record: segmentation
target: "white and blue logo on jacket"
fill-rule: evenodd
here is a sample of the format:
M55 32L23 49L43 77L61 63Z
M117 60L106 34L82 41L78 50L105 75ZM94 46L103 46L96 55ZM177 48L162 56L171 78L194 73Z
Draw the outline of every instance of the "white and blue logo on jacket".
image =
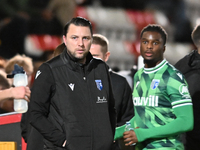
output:
M96 84L98 89L101 90L103 89L102 81L100 80L95 80Z

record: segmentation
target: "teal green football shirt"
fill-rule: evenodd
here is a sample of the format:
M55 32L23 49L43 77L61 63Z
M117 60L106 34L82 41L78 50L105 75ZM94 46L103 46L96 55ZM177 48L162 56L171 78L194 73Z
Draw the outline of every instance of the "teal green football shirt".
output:
M192 103L190 95L188 91L187 83L183 75L165 60L164 60L153 68L142 68L135 74L134 79L133 101L135 110L135 116L131 121L131 125L135 128L139 127L135 131L138 141L135 149L152 149L173 149L180 150L184 149L181 141L180 134L181 133L192 129L193 125L193 116ZM118 136L122 137L124 126L116 128L116 132L115 139Z

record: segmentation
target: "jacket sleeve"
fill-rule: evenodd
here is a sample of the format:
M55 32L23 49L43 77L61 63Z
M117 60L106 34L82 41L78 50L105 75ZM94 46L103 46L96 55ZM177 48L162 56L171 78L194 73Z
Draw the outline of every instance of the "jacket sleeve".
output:
M66 138L64 133L63 133L52 124L47 118L49 114L50 105L51 101L51 96L52 98L55 89L54 80L50 67L46 64L44 63L39 69L37 72L31 92L30 109L31 119L30 124L34 127L42 134L44 138L53 143L54 145L62 147L62 145L64 142Z
M113 136L113 138L115 134L116 122L117 118L116 120L116 112L115 105L115 101L112 88L111 82L110 75L107 69L106 68L109 82L109 96L110 94L109 99L109 111L111 126L112 126Z
M123 91L124 90L123 94L123 98L120 112L121 116L118 118L116 119L118 119L117 122L117 126L120 126L126 123L126 121L129 121L134 115L134 110L132 96L132 91L128 83L124 77L124 85L123 89L124 87Z

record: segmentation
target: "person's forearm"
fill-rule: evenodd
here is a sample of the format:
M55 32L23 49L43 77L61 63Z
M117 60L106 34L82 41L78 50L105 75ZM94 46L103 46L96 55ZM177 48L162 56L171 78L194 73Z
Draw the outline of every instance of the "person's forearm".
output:
M12 98L11 91L12 88L8 88L10 89L1 90L0 93L0 101L10 98Z
M29 87L20 86L18 87L11 87L9 88L10 89L0 90L0 101L7 99L11 99L9 98L16 99L24 99L28 101L29 102L30 95L31 91L30 91Z

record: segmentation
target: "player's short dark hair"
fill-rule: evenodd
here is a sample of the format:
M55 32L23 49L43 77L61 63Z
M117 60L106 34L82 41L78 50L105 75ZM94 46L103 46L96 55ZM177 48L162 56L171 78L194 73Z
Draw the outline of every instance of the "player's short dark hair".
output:
M145 26L141 32L140 37L141 38L142 37L144 32L149 31L157 32L160 33L163 40L163 45L167 44L166 43L167 38L167 34L165 30L161 25L155 24L150 24L146 26L146 28Z
M90 28L91 35L93 35L92 26L90 21L82 17L75 17L77 18L73 18L68 22L67 23L64 28L63 33L63 34L65 37L68 32L69 27L72 23L73 24L77 26L81 26L88 27Z

